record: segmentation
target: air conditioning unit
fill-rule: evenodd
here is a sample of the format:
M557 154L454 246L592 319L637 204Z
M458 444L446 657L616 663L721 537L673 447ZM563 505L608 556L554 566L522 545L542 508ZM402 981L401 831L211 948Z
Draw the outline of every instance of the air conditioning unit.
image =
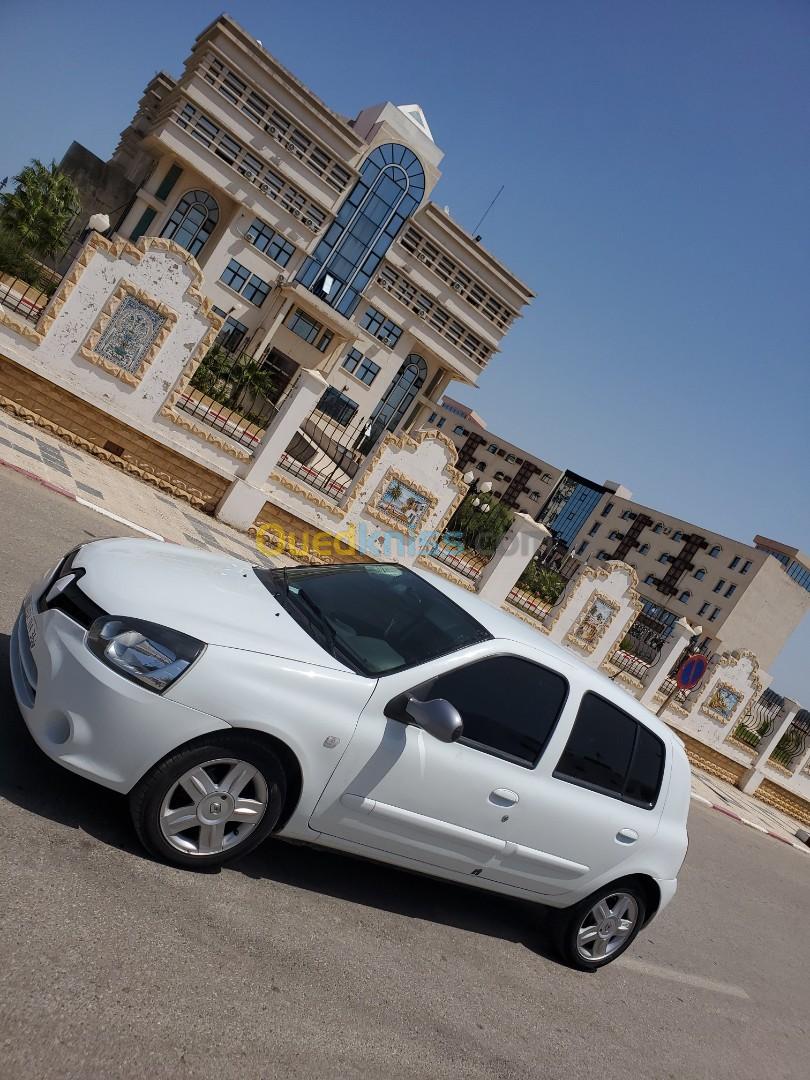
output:
M428 311L423 308L422 309L418 309L416 313L418 317L424 320L428 319Z
M390 291L391 286L389 281L384 278L380 277L377 279L377 283L384 291Z
M424 252L419 252L417 256L419 260L426 264L431 263L429 258Z
M277 129L272 125L268 125L266 129L268 133L274 136L277 134Z
M266 193L268 192L268 185L264 182L262 182L258 184L259 189L263 192Z
M460 292L463 290L463 286L461 283L457 282L453 282L452 287L455 291Z
M244 237L246 243L253 245L255 244L256 238L255 236L247 235L247 233Z
M302 224L307 227L312 228L314 227L314 221L310 218L302 218Z
M300 210L296 208L292 208L290 212L291 212L293 216L300 219L301 217L301 212Z

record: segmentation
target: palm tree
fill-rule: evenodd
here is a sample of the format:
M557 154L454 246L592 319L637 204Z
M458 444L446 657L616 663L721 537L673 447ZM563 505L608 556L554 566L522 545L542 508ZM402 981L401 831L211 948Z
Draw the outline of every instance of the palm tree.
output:
M0 194L0 229L11 244L16 246L20 252L42 259L55 257L64 245L66 233L71 223L82 209L78 190L69 176L61 171L53 160L48 167L41 160L33 159L14 179L16 186L14 190Z

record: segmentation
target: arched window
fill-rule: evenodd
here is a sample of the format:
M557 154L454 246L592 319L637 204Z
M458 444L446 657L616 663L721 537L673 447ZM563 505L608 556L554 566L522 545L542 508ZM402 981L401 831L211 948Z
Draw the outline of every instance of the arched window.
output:
M173 240L196 257L211 235L219 219L219 208L215 200L204 190L195 190L187 193L183 196L161 232L161 236Z
M371 418L374 422L375 431L389 430L394 431L402 420L406 411L410 407L427 376L427 365L424 359L416 354L410 354L399 370L395 378L373 412Z
M691 598L691 592L687 590L682 592L679 597L679 601L684 604L688 603Z
M650 574L644 579L644 584L651 585L655 583L655 579L654 575Z
M654 533L659 534L663 533L663 523L658 522L653 529Z
M709 555L714 558L718 558L722 550L720 546L716 545L710 549Z
M694 578L700 581L704 580L706 576L706 571L704 568L700 568L695 571Z
M650 545L647 543L641 545L638 552L642 555L649 553L650 549Z
M347 317L351 315L383 256L407 219L419 205L424 194L425 180L422 165L410 149L399 144L389 143L376 147L366 159L360 171L360 178L344 201L333 222L311 256L304 263L296 279L318 296Z

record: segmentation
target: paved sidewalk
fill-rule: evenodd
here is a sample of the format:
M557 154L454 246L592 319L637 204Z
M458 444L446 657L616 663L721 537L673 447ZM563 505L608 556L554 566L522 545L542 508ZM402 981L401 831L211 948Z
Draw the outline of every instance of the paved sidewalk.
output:
M692 800L711 807L768 837L779 840L809 854L810 849L796 838L796 831L803 827L800 823L774 808L741 791L724 781L693 767L692 774Z
M30 476L63 494L104 515L111 515L145 534L183 545L224 553L266 565L293 564L285 557L270 559L260 553L249 535L230 528L192 507L184 501L164 494L149 484L120 470L88 453L75 449L60 439L0 409L0 465L9 466Z

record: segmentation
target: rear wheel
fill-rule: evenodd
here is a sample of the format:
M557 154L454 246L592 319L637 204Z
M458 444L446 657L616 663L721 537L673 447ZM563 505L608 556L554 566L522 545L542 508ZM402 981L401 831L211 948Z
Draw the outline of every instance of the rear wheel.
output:
M580 970L593 971L605 966L619 957L631 943L645 922L646 904L643 892L633 881L604 887L572 908L561 912L559 916L561 932L558 944L563 958L570 965Z
M130 795L130 809L137 834L145 847L160 858L185 868L200 869L221 865L252 850L268 836L276 824L283 808L286 791L285 773L276 755L255 740L242 736L219 740L215 738L177 751L153 768Z

